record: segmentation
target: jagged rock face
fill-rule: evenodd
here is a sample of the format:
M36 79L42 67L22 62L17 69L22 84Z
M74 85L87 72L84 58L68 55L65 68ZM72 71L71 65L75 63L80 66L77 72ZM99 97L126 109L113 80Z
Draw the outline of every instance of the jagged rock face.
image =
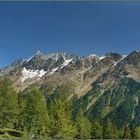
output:
M82 85L90 86L94 84L95 82L105 87L108 85L112 85L116 81L122 77L124 76L126 77L130 77L137 81L140 81L139 70L140 61L139 60L140 56L140 52L135 51L131 53L126 57L124 58L119 54L110 52L106 54L106 55L102 57L98 57L97 55L91 55L82 58L75 55L70 55L66 53L63 52L61 53L43 54L39 51L34 55L30 58L26 60L21 59L16 61L9 66L1 70L3 74L6 73L12 79L13 76L18 78L19 86L21 82L21 86L25 84L27 85L36 81L41 80L43 76L45 76L52 80L54 78L49 78L49 77L53 77L53 75L57 75L57 77L62 76L67 77L67 81L70 81L71 77L74 79L78 78L74 75L76 75L81 78ZM23 74L23 68L27 68L27 73L30 77L34 78L28 78L24 81L20 81L21 78L20 78ZM14 75L15 71L19 72L16 76ZM45 71L42 75L40 74L40 70L42 73L42 70ZM35 75L31 76L31 74ZM42 76L41 78L40 75Z
M23 59L19 59L9 65L5 67L0 70L2 75L3 74L4 74L9 72L17 67L21 66L23 62Z
M117 64L112 66L111 69L109 69L107 73L105 73L99 78L97 82L99 84L97 85L102 85L103 88L108 88L106 87L111 86L121 79L125 78L128 77L126 78L131 78L136 81L139 82L140 82L140 70L139 72L140 68L139 66L140 62L140 52L135 52L135 51L131 53L127 56L122 59L119 59L122 61L118 61L118 63Z
M136 51L133 51L133 52L129 54L125 60L126 60L129 65L139 66L140 68L140 52Z
M118 62L122 57L120 54L112 53L111 52L106 54L105 56L99 57L96 55L91 55L82 58L78 56L73 54L71 55L68 54L63 52L61 53L43 54L39 51L30 58L25 60L21 60L16 62L12 64L12 70L10 66L6 68L6 74L10 77L13 82L14 83L18 83L18 87L23 89L34 83L38 81L44 81L38 83L49 83L53 81L55 81L54 83L58 83L57 81L60 81L60 83L68 83L72 82L76 84L75 91L73 92L81 92L78 94L83 93L90 89L93 82L97 80L104 74L112 67L114 63ZM60 78L63 76L65 78Z
M117 125L128 123L131 124L131 123L140 124L140 119L138 116L139 114L140 102L140 52L134 51L127 56L123 56L119 54L110 52L100 57L93 54L86 57L80 57L74 54L70 55L66 53L61 53L43 54L40 52L38 52L30 58L25 60L24 59L20 59L5 68L1 69L0 74L1 79L5 74L10 78L13 83L13 86L18 90L30 90L33 86L37 86L43 91L46 98L55 92L56 88L61 87L68 90L66 98L72 99L76 94L77 98L76 103L74 110L76 113L78 108L83 108L87 116L91 119L98 117L105 119L109 116L112 120L116 120ZM128 118L122 116L127 115Z
M121 55L116 53L110 52L105 55L108 56L116 61L116 62L120 60L122 57Z
M62 53L57 53L49 54L45 55L40 52L37 52L36 54L27 61L26 60L22 66L28 68L26 69L39 70L43 69L47 71L48 70L54 67L54 68L59 66L63 64L65 60L65 59L69 59L71 58L68 54Z

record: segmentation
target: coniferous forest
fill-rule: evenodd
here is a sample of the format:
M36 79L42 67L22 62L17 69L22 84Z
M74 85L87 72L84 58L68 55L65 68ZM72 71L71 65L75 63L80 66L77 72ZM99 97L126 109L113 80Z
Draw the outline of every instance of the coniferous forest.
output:
M48 101L40 90L36 88L32 88L32 90L28 92L16 92L8 78L4 78L4 79L0 81L0 138L7 138L40 139L64 139L68 138L83 139L136 139L140 138L140 127L136 127L125 125L119 129L110 119L102 120L97 118L90 121L87 116L86 116L81 108L76 112L78 113L73 113L73 100L67 100L59 96L55 96Z

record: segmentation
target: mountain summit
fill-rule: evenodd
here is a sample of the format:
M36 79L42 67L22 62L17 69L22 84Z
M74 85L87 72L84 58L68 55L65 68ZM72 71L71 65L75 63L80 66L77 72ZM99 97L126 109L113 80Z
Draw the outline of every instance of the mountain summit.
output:
M27 59L20 59L16 61L10 65L0 70L0 78L1 80L4 76L8 76L12 82L16 90L24 92L31 89L34 85L39 88L44 92L45 97L50 99L52 95L56 93L56 89L62 87L60 88L66 91L66 95L62 95L65 93L59 93L65 98L70 100L74 98L76 102L74 108L75 113L77 109L82 108L87 116L92 120L94 118L99 118L103 119L110 118L115 121L118 126L120 126L126 123L130 123L140 124L140 118L138 117L140 105L139 103L140 97L140 51L134 51L127 55L119 55L121 54L111 52L107 53L103 56L99 56L94 54L84 57L80 57L76 55L72 54L68 54L64 52L60 52L47 54L42 53L39 51L31 57ZM126 115L128 117L122 117Z

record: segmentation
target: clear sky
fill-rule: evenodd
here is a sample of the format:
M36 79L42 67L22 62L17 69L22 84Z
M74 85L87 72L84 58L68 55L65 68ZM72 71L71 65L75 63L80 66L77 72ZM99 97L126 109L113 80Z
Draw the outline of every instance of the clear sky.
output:
M18 58L24 58L28 57L38 50L47 53L52 52L65 51L69 53L74 53L78 54L82 56L94 53L100 55L101 55L109 51L117 52L123 54L127 54L133 50L140 50L140 2L0 2L0 68L12 62Z

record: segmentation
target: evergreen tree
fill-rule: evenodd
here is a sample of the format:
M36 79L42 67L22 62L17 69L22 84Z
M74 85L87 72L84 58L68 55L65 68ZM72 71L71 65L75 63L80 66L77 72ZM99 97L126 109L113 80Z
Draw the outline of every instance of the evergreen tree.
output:
M24 98L21 92L19 92L18 97L18 104L19 110L18 121L17 128L18 130L22 130L23 132L24 128L24 113L25 103Z
M131 130L130 129L126 124L123 129L124 129L123 133L124 131L123 136L122 138L125 139L131 139L132 138L131 134Z
M132 123L131 127L130 125L131 135L132 139L136 139L136 127L134 123Z
M83 138L88 139L92 136L90 135L91 133L91 126L92 126L90 122L84 115L82 110L80 109L78 114L76 118L76 123L75 121L77 129L77 133L76 138L81 139L85 139Z
M106 139L114 139L118 138L118 135L116 126L112 123L110 119L107 119L107 121L104 125L103 132L103 138Z
M17 123L17 117L19 112L17 104L17 98L18 94L17 94L12 86L12 85L9 79L5 77L5 78L0 81L0 127L2 128L6 127L4 128L15 128Z
M73 121L71 119L71 114L70 110L67 109L67 106L64 101L57 99L59 100L55 100L50 106L49 114L51 122L50 120L50 136L54 138L71 138L75 136L76 130L73 124Z
M140 127L136 127L135 130L135 137L136 139L140 139Z
M47 113L45 100L41 93L38 89L33 89L31 92L27 93L26 98L26 102L24 110L23 119L24 117L24 122L25 130L26 128L27 132L32 133L36 135L44 135L48 130L47 131L47 126L49 121L48 113Z
M91 133L92 138L95 139L102 139L103 137L103 128L101 124L100 124L98 120L94 120L92 124Z

